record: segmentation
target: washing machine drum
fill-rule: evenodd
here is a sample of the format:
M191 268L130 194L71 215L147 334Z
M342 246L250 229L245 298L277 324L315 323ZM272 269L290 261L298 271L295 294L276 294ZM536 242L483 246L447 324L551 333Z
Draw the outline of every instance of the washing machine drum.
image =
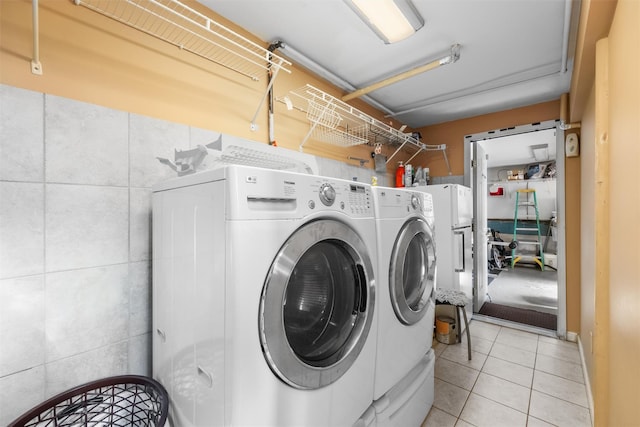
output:
M259 328L263 353L272 371L282 380L293 387L304 389L316 389L333 383L345 373L356 359L366 341L373 319L374 295L375 287L372 263L365 244L356 232L344 223L329 218L308 223L293 233L280 250L273 262L263 288L260 306Z
M429 301L433 299L436 271L435 243L432 229L427 222L419 218L414 218L404 224L396 239L390 260L389 277L389 287L391 302L397 317L403 324L410 325L417 323L425 316L429 307Z

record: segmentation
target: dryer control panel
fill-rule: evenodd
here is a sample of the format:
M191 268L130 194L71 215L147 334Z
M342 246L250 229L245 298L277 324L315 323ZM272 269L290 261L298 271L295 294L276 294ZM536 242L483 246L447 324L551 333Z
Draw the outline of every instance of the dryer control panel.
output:
M420 215L427 218L433 218L433 206L432 195L417 191L412 191L409 189L403 189L379 187L375 187L374 190L376 201L377 218L402 218L411 215Z

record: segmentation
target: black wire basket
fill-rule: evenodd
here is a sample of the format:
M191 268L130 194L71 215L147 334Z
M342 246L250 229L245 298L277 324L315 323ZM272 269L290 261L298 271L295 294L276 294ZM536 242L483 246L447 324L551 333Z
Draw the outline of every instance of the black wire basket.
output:
M112 426L159 427L164 426L167 418L169 401L167 392L163 386L154 379L142 376L126 375L106 378L88 383L69 390L51 398L27 412L11 423L8 427L103 427Z

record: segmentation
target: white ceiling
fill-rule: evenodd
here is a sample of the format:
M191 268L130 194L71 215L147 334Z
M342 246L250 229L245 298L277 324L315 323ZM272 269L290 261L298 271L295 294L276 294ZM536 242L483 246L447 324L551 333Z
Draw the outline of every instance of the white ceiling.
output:
M369 97L385 107L390 116L413 128L552 100L569 91L579 7L578 0L412 0L425 22L424 27L407 39L394 44L384 44L356 14L341 0L198 0L203 4L267 42L282 41L356 88L360 88L447 55L454 44L461 44L460 59L455 63L442 66L370 93ZM286 49L277 52L286 56ZM276 96L286 95L278 93L276 80Z
M484 141L478 142L484 149L488 157L487 164L489 168L545 162L556 159L556 130L552 128L544 130L525 133L497 138ZM538 150L538 159L534 155L534 148Z

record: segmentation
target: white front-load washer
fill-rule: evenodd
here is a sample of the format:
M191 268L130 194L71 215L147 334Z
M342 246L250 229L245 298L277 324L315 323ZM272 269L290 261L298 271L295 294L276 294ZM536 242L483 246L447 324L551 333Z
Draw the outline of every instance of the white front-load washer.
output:
M376 222L378 253L378 334L374 399L379 399L407 376L420 362L431 349L434 323L436 262L432 199L429 194L402 189L379 187L373 187L374 201L376 209Z
M170 393L172 426L352 426L372 403L376 352L375 285L376 237L372 193L369 185L350 181L242 166L230 166L185 176L155 186L153 198L153 374Z

